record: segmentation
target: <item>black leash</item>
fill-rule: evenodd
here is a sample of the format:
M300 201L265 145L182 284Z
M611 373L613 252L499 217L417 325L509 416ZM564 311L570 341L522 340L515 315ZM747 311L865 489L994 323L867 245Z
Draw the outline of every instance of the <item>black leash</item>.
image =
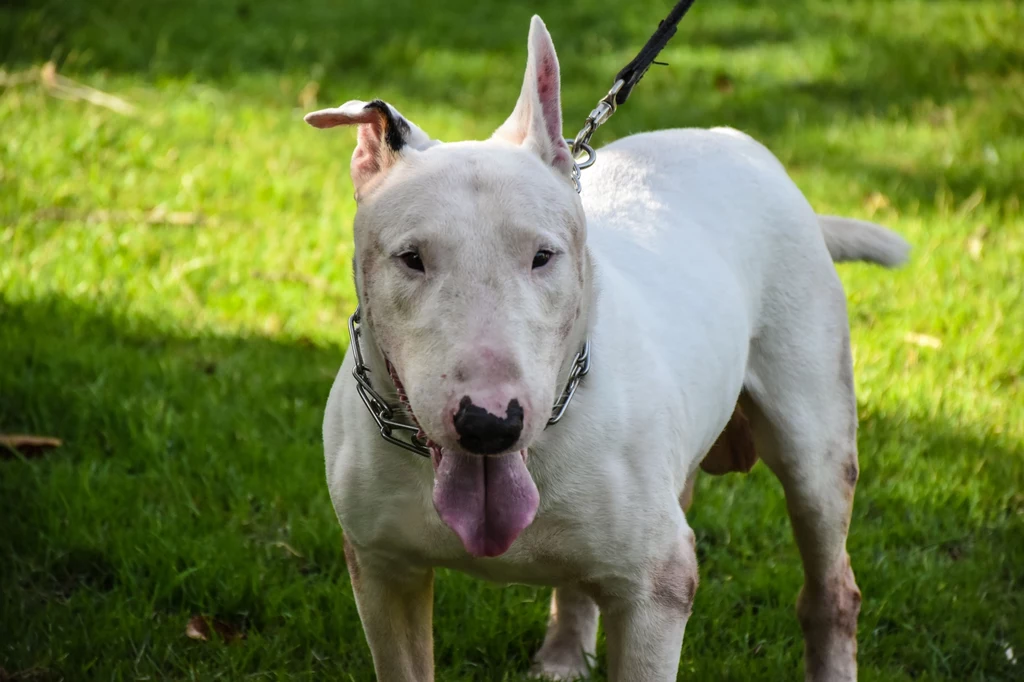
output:
M674 7L666 18L660 22L658 28L633 60L616 75L616 80L624 83L615 96L615 101L617 105L623 104L629 96L633 88L643 77L658 55L676 33L678 24L693 5L696 0L681 0Z
M696 0L679 0L665 19L660 22L656 30L634 59L616 74L614 85L587 118L585 124L575 138L566 140L570 147L575 162L572 179L578 193L581 189L580 182L580 171L591 166L596 159L596 155L589 143L594 132L614 114L618 106L626 101L635 85L641 80L655 60L658 55L676 33L678 24ZM580 160L581 153L585 153L586 157Z

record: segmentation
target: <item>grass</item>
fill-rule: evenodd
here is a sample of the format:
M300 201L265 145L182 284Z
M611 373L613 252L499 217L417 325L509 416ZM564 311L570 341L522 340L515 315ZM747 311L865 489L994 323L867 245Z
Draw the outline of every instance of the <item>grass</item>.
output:
M17 1L0 6L0 56L7 86L0 88L0 431L59 436L66 444L42 458L0 458L0 679L64 680L373 679L345 571L338 529L324 484L319 429L324 401L346 345L345 320L354 303L350 272L352 202L347 170L354 134L317 135L300 122L304 109L383 96L439 139L483 138L505 118L519 90L529 15L541 12L561 49L567 133L571 134L668 8L668 2L481 3L339 2L68 0L48 3ZM865 600L860 625L860 661L863 680L1021 680L1024 654L1024 325L1022 181L1024 170L1024 10L1013 0L743 1L698 2L668 50L598 140L656 127L731 125L752 133L776 152L818 210L871 218L901 231L915 246L913 262L897 273L857 265L841 267L849 298L860 406L862 475L849 545ZM701 480L689 522L698 532L702 582L682 653L681 679L795 679L802 651L793 606L801 575L778 485L760 465L749 476ZM436 591L436 655L439 680L519 680L543 635L547 595L542 589L490 586L443 572ZM30 75L48 60L64 75L134 103L134 116L52 96ZM197 612L219 618L248 636L235 644L188 640L184 625Z

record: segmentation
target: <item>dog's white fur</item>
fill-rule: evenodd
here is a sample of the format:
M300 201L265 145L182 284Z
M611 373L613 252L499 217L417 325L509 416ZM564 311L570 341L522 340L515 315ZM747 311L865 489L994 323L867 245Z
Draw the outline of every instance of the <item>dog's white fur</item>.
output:
M458 434L451 429L451 401L464 394L501 408L513 394L529 405L519 448L529 448L529 471L541 495L535 520L501 557L474 558L440 519L432 503L432 464L384 442L355 392L350 351L331 390L323 426L331 498L345 533L347 558L360 614L379 680L432 680L432 568L449 567L491 580L556 586L549 630L533 672L560 680L584 675L595 647L598 607L605 621L611 680L673 680L698 578L693 536L679 504L680 495L741 401L762 458L782 481L807 578L797 606L805 636L807 680L855 680L856 621L860 598L844 547L857 474L855 405L844 293L830 257L896 264L907 254L903 240L869 223L817 216L773 155L750 137L730 129L664 131L630 136L599 150L598 163L583 175L582 205L572 187L561 131L554 49L541 20L533 18L527 74L516 112L489 142L438 144L400 117L406 147L387 149L388 118L358 102L307 117L317 127L359 123L361 139L352 163L359 205L355 229L357 286L365 314L363 344L377 389L399 403L383 364L385 354L406 384L412 411L439 448L459 449ZM544 424L580 344L590 334L594 364L562 422L546 430ZM422 255L426 273L412 272L395 257L413 245ZM541 273L530 268L538 248L558 252Z

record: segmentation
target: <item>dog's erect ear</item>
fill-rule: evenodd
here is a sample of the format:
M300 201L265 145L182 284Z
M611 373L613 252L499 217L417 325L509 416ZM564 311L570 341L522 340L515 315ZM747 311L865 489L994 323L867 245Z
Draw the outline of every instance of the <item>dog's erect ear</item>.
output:
M557 170L567 175L571 173L572 159L562 134L562 119L560 101L559 67L554 46L549 33L540 17L533 16L529 32L527 65L522 89L515 108L511 115L494 134L495 138L501 139L529 148Z
M351 175L357 198L365 195L379 179L383 178L406 149L422 150L437 144L423 131L405 118L392 106L381 100L367 102L352 100L336 108L324 109L307 114L303 120L317 128L330 128L342 125L358 125L358 142L351 161Z

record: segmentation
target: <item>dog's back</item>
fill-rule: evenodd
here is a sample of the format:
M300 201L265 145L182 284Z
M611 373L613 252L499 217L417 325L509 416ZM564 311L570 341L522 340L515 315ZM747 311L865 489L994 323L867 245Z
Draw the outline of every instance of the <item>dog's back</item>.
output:
M584 176L583 199L588 218L588 239L596 265L602 296L622 301L617 307L626 316L642 321L643 333L663 355L666 367L681 374L674 378L690 397L704 395L703 400L725 402L706 406L707 414L728 415L743 383L749 341L759 333L761 325L774 323L771 310L785 305L794 291L822 289L824 283L842 295L815 213L774 156L755 140L735 130L679 129L632 135L597 151L600 162ZM703 453L717 434L714 426L693 424L686 433L703 435L691 447ZM702 358L700 373L687 363L672 358Z

